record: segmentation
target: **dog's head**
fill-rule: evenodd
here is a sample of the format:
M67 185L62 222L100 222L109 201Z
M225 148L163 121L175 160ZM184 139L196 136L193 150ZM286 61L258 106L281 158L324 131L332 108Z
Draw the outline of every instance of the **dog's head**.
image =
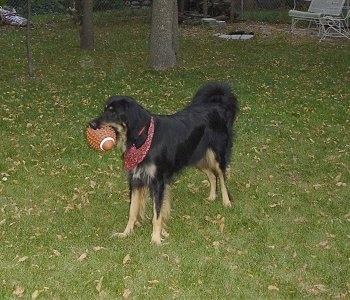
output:
M143 143L145 138L144 134L139 134L141 129L148 125L151 117L149 113L138 104L133 98L125 96L112 96L107 100L104 111L100 116L89 122L90 127L96 129L105 126L112 126L119 136L118 142L118 146L121 146L124 150L132 144L136 144Z

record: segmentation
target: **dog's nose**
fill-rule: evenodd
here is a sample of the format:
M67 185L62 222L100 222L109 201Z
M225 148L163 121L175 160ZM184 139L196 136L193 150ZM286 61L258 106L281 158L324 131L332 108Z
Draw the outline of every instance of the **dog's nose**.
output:
M89 126L94 129L97 129L98 127L98 125L96 121L94 120L93 120L89 122Z

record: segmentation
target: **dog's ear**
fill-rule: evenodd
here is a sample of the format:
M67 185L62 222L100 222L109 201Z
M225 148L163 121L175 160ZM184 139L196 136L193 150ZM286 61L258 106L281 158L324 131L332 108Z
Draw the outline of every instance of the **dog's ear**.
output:
M114 116L118 123L122 123L126 125L127 129L128 140L133 143L138 144L142 144L147 136L147 130L151 117L149 112L136 102L133 98L125 96L113 96L108 99L106 106L106 111L110 111ZM145 132L140 133L141 129L145 127Z
M128 114L130 104L130 100L129 97L119 96L112 96L107 100L105 108L105 113L114 115L114 119L119 123L129 124L128 123L128 119L129 121Z

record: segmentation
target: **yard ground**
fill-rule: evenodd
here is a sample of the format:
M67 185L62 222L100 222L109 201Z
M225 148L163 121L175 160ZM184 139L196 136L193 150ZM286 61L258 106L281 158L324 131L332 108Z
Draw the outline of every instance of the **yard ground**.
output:
M350 298L349 248L350 238L349 186L350 182L350 106L349 79L350 43L342 40L319 42L316 37L290 35L288 25L269 25L261 23L237 23L225 29L199 26L181 27L180 62L177 68L164 72L151 71L146 65L149 24L147 20L113 20L109 22L98 22L95 29L96 49L90 52L79 51L78 29L69 22L44 21L36 26L32 33L35 80L27 79L25 52L25 35L22 29L0 27L1 52L0 91L0 299L13 299L207 299L309 299ZM125 229L128 211L128 189L119 150L101 154L87 147L84 134L87 123L103 109L105 99L112 94L126 94L132 96L148 109L157 113L172 113L183 107L202 84L210 79L231 83L240 103L240 113L236 123L236 137L228 181L233 200L233 208L223 208L221 201L207 202L208 183L203 175L190 168L176 178L172 185L172 216L168 226L169 236L160 248L150 245L151 224L150 219L128 239L111 238L111 233ZM254 38L246 41L223 41L212 35L220 30L242 30L255 32Z

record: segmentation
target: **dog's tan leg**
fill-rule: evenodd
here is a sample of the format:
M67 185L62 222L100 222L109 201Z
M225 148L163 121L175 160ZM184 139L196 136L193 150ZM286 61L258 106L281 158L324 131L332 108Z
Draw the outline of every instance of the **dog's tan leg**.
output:
M217 173L220 181L220 185L222 197L223 205L226 207L231 207L231 203L229 197L228 191L226 186L225 177L222 171L219 166L219 164L217 164Z
M217 180L215 173L214 174L213 169L215 165L216 159L215 161L215 156L212 150L208 150L205 156L197 164L197 168L204 173L205 173L209 181L210 187L210 191L209 195L208 200L212 201L215 200L216 196Z
M208 169L201 169L201 171L205 173L207 175L210 185L210 193L208 199L208 200L212 201L216 199L216 185L217 183L215 174L210 170Z
M151 243L158 245L162 244L161 243L161 239L162 224L162 212L157 218L157 214L155 208L154 209L154 214L152 224L153 222L153 229L152 234Z
M144 202L145 193L145 189L142 187L138 188L136 188L132 190L131 197L128 222L124 231L125 232L114 234L117 236L121 238L123 238L131 234L133 231L135 225L138 220L140 214L140 210L143 202Z
M212 150L208 150L206 154L205 159L206 164L211 171L212 174L218 176L220 182L220 186L222 197L223 205L226 207L230 207L231 205L228 192L226 185L225 178L225 176L223 172L220 167L219 162L216 160L214 152Z
M152 234L151 243L158 245L160 245L162 241L162 235L167 236L168 235L166 231L165 232L166 222L169 217L170 213L170 197L169 186L166 185L164 191L163 199L160 213L157 217L156 205L154 200L153 209L154 212L152 224L153 222L153 229Z

